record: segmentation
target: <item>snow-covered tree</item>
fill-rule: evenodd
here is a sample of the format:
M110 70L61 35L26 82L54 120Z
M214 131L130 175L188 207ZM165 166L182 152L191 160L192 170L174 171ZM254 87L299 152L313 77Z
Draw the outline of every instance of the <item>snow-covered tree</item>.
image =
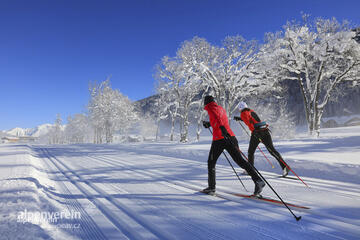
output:
M184 79L184 83L181 90L182 95L181 100L182 98L182 121L184 126L181 135L181 139L187 142L188 130L190 123L189 119L190 115L190 111L192 111L192 117L196 119L197 123L197 128L196 132L197 140L199 140L202 127L202 122L205 112L203 109L203 98L209 91L209 86L202 78L203 74L201 66L198 64L205 62L210 65L214 48L204 39L196 37L191 41L185 41L177 52L177 57L180 61L182 65L182 75Z
M191 111L194 105L199 104L199 95L202 91L202 83L197 75L193 74L189 69L190 65L183 59L187 57L188 52L184 53L184 48L181 48L177 53L176 57L172 58L167 57L163 58L162 64L158 67L159 87L157 90L158 94L165 97L166 101L164 109L171 118L172 126L170 137L173 141L174 128L176 120L178 120L180 128L180 142L187 142L188 138L190 122L190 117Z
M163 108L168 112L172 122L171 139L173 139L174 125L176 120L179 120L180 125L181 141L187 141L188 133L190 112L196 109L196 113L191 115L197 119L198 130L197 135L199 138L202 118L204 114L203 107L203 99L206 94L213 94L218 103L224 107L230 118L232 114L236 109L237 102L248 95L265 91L271 88L273 83L272 81L264 81L255 70L256 70L258 44L254 41L247 41L242 36L226 37L221 47L214 46L209 43L203 38L195 37L190 41L185 41L177 52L174 58L164 57L158 68L158 78L162 80L161 88L158 88L158 94L166 94L167 98L167 107Z
M190 78L186 80L184 84L180 89L181 97L182 101L180 103L180 113L179 111L180 122L182 126L180 134L180 141L183 142L187 142L188 140L190 121L189 116L190 118L190 112L192 108L195 104L198 104L198 101L195 101L195 97L199 95L198 85L194 80L189 77Z
M360 45L354 39L355 34L348 26L347 22L340 23L335 19L316 19L313 24L308 22L306 16L304 16L304 23L300 24L294 23L289 23L284 27L284 31L273 34L268 34L266 43L262 49L262 62L263 66L267 66L267 70L263 72L269 80L276 78L279 80L288 79L297 81L304 101L305 112L309 130L311 134L315 132L319 134L321 119L323 114L324 108L331 98L335 90L342 81L355 81L359 80L360 63Z
M182 48L187 50L181 55L183 60L186 64L189 74L195 76L203 81L202 86L202 90L213 95L219 104L224 107L228 114L229 118L236 109L239 99L246 97L250 95L268 91L273 85L273 81L265 81L259 77L256 71L257 55L259 47L257 41L249 41L240 36L230 36L225 39L220 47L210 45L205 39L196 37L191 41L185 41Z
M209 82L213 89L217 98L220 102L227 112L229 117L231 117L232 113L236 110L237 104L240 98L245 98L256 91L260 92L261 90L266 91L265 84L270 82L262 82L255 78L253 72L253 66L256 62L257 56L258 43L255 41L249 41L240 36L230 36L225 38L222 45L218 51L219 55L218 60L218 68L213 70L211 69L206 69L206 73L209 74L211 70L213 76L217 76L217 80L214 78ZM260 89L261 84L264 86Z
M90 121L94 129L95 143L102 143L105 138L106 143L112 143L114 132L125 133L138 118L133 105L129 99L118 91L111 88L109 79L97 85L91 86L89 90L91 98L89 102L88 108Z
M75 114L73 117L69 116L67 120L67 124L65 128L65 137L67 142L70 143L82 143L91 142L92 130L88 117L84 114Z
M167 85L161 81L161 79L159 79L159 80L157 83L156 90L158 98L157 97L156 101L154 105L156 126L156 141L159 140L160 130L160 124L162 120L164 120L168 119L169 115L167 109L167 93L165 89L164 90L163 85Z
M163 110L163 115L168 115L171 121L170 140L172 141L174 140L175 124L178 117L180 105L182 100L181 97L180 86L181 88L183 78L181 68L181 63L177 59L166 56L162 58L162 62L158 66L157 78L159 82L159 86L156 92L162 96L162 101L158 104L165 104L159 108Z
M62 124L61 114L57 114L55 122L51 129L49 131L48 135L48 139L50 144L63 144L64 142L64 127Z

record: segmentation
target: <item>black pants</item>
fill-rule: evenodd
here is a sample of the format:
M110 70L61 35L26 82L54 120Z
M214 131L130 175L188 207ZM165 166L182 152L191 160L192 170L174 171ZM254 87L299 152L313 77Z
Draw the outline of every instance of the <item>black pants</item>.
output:
M222 140L213 141L211 147L209 154L208 161L208 184L210 188L215 188L216 182L215 178L216 178L215 172L216 172L215 168L217 160L225 148L232 158L239 166L247 171L251 177L254 182L261 180L259 176L251 165L242 157L238 147L238 142L236 137L231 137L230 140L220 139Z
M250 164L254 166L254 155L255 151L259 144L261 138L261 141L266 147L269 152L279 163L282 169L286 168L285 162L279 152L274 148L272 138L270 134L268 129L264 129L266 130L255 130L253 131L251 136L250 141L248 152L248 160Z

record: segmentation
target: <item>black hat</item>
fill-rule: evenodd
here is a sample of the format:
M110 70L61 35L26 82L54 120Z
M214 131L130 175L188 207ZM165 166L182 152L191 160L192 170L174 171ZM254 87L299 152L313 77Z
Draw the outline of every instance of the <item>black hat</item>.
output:
M206 95L208 96L205 96L204 103L205 106L211 102L214 102L214 98L210 95Z

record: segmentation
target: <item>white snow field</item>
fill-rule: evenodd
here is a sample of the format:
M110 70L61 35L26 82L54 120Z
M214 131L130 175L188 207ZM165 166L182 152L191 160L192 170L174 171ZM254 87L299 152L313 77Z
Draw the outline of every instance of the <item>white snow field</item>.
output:
M197 191L207 186L207 157L211 142L209 138L200 142L183 144L167 142L149 142L126 144L98 145L28 145L0 144L0 239L207 239L312 239L360 239L360 127L343 128L323 129L320 138L311 138L304 135L292 140L274 141L275 146L290 166L309 186L308 188L291 173L289 178L279 178L281 171L279 165L262 146L263 151L276 167L272 169L258 150L256 154L255 165L276 191L286 202L311 208L307 209L291 208L296 216L302 216L301 221L296 221L293 215L284 206L233 196L229 192L251 194L255 187L249 176L241 175L243 171L233 163L248 192L240 184L223 155L219 158L217 166L217 192L222 198L203 194ZM276 199L276 196L267 185L262 195ZM240 139L240 149L247 153L247 139Z

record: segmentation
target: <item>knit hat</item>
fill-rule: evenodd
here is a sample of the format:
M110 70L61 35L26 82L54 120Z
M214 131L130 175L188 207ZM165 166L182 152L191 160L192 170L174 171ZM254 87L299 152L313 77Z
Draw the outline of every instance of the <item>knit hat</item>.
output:
M208 96L205 96L204 101L204 106L205 106L211 102L214 102L214 98L210 95L206 95Z
M241 111L245 108L248 108L247 104L245 102L241 101L238 106L239 110L240 111Z

